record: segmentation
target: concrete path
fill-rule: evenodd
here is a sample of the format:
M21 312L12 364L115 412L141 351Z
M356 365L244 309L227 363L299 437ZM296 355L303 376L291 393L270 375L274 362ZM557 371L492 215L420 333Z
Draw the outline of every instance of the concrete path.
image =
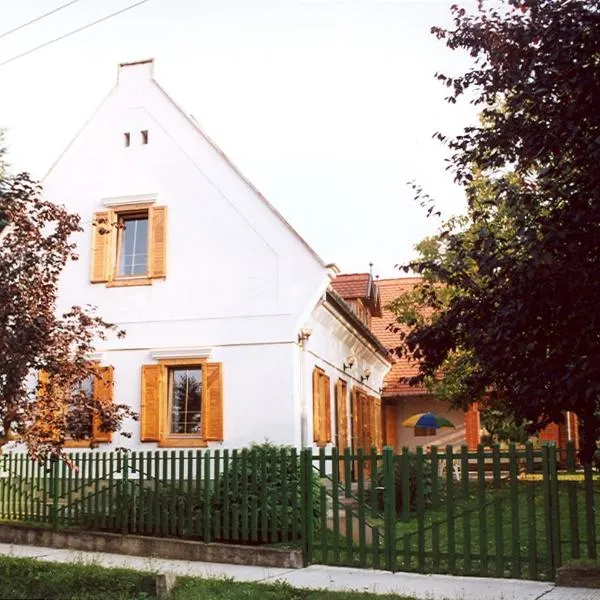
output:
M393 593L406 595L425 600L600 600L600 590L588 590L577 588L557 588L551 583L518 580L412 574L338 567L316 566L295 570L149 558L103 553L84 552L41 547L0 544L0 554L5 555L38 558L45 561L91 563L104 566L121 567L144 571L210 578L229 578L239 581L267 582L284 581L297 588L354 591L368 591L376 594Z

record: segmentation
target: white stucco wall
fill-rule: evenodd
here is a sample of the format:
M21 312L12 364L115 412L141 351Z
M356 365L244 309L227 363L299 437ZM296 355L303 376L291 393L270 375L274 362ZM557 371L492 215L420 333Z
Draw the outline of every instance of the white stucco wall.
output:
M294 413L294 405L292 396L293 384L293 345L273 345L238 346L214 348L209 360L223 363L224 442L210 442L209 447L241 448L252 443L268 441L277 444L299 443L299 420ZM114 377L115 381L114 396L116 402L126 403L139 413L141 400L141 365L154 363L147 351L131 351L127 352L108 352L103 354L103 362L114 365ZM140 423L132 420L123 423L123 430L132 433L132 438L128 439L118 433L113 435L113 447L119 445L130 447L134 450L155 450L158 443L140 443Z
M380 397L384 379L391 365L370 347L353 327L331 307L324 301L319 303L313 311L310 321L312 333L305 347L304 375L307 382L306 401L309 408L307 426L312 441L313 422L312 407L312 372L315 367L321 368L330 379L331 389L331 398L332 432L335 427L334 417L335 384L340 379L346 382L348 394L347 401L348 431L350 431L350 405L351 391L354 386L371 396ZM356 360L351 368L344 370L344 361L351 356ZM367 369L372 372L367 380L361 381L361 376Z

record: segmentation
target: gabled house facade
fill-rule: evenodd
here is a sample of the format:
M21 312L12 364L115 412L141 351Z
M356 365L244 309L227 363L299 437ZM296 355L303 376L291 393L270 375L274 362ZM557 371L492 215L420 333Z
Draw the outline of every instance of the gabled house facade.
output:
M104 448L124 446L134 449L218 447L236 448L266 441L297 446L351 446L353 431L353 398L363 398L365 416L380 410L380 389L391 364L387 351L330 286L337 273L334 266L326 265L181 108L173 101L154 79L152 60L119 65L118 82L51 169L43 183L45 197L82 216L83 231L76 239L80 260L67 266L61 278L58 311L74 304L95 304L103 318L127 330L124 338L99 342L93 359L102 372L102 389L116 402L130 404L139 415L139 421L124 422L123 429L132 436L98 434L89 441Z

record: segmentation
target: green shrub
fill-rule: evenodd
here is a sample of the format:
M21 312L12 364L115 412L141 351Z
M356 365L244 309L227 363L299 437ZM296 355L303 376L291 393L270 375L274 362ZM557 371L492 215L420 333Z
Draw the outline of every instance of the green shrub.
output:
M396 457L394 466L395 478L395 505L397 514L402 512L404 497L404 487L403 483L404 471L404 462L400 457ZM415 456L410 455L408 463L408 474L409 506L411 511L415 511L417 507L417 488L418 478L416 460ZM430 462L425 458L423 462L422 477L424 504L425 509L431 505L432 487L432 472ZM384 508L384 479L383 470L380 468L370 484L375 487L378 506L376 507L382 512Z
M254 543L288 542L295 521L295 527L299 534L304 530L301 520L302 492L302 479L300 453L296 454L296 460L292 462L290 448L265 443L236 451L236 459L230 452L227 470L221 459L218 482L211 481L209 494L205 495L204 486L197 486L195 480L191 483L192 489L187 488L187 482L172 481L160 482L157 487L154 481L148 481L145 487L133 482L129 483L131 496L127 504L128 531L146 532L149 523L156 524L157 514L160 521L160 532L169 531L183 537L194 539L204 539L204 522L205 502L209 501L209 511L213 519L221 523L221 532L216 532L211 526L211 540L242 542L244 518L247 514L248 537L252 537L253 521L256 528L256 535L250 541ZM318 480L315 474L313 478L313 517L317 522L319 509ZM103 530L122 531L118 520L104 524ZM229 524L228 531L222 531L225 516ZM263 528L264 519L267 525L266 536Z
M237 470L229 470L226 477L220 478L218 494L213 497L212 504L213 510L224 511L226 498L232 511L233 506L237 506L237 527L242 531L242 509L245 503L250 516L252 507L256 507L256 520L258 524L258 542L264 543L285 540L284 530L289 532L292 528L292 520L296 520L297 531L302 532L301 510L302 492L301 461L299 453L294 465L291 460L290 448L267 443L251 445L248 449L238 451L239 461ZM319 513L318 478L313 476L313 517L317 522ZM262 528L263 518L268 524L268 532L265 537ZM245 477L241 467L244 460L246 464Z

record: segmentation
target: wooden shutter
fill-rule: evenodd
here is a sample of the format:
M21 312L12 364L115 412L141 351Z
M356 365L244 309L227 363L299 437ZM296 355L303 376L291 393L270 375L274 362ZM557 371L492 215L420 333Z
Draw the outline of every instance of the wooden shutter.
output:
M93 386L94 399L103 403L113 402L113 366L97 367L99 377L95 378ZM92 442L107 443L111 442L112 438L111 432L105 432L100 430L100 419L98 415L94 414L92 422Z
M312 379L313 389L312 387L313 395L313 440L315 444L323 444L321 436L322 428L321 422L320 377L321 372L316 367L313 371Z
M163 207L150 207L150 214L150 278L166 278L166 230L167 208Z
M382 424L382 406L380 398L373 397L372 399L374 412L374 443L380 453L383 447Z
M330 378L324 374L320 374L321 384L321 402L322 418L321 420L323 428L321 438L324 444L328 443L332 441L331 410Z
M351 448L354 454L360 446L360 429L359 408L358 393L356 388L352 388L351 399L352 407L351 430Z
M224 437L223 430L223 400L222 367L221 363L208 363L202 368L205 370L202 413L203 433L204 439L208 441L222 441Z
M397 444L397 408L396 404L383 404L383 421L384 425L383 430L383 441L385 446L389 446L395 449Z
M346 383L342 380L338 380L336 387L336 403L337 421L336 425L338 434L338 439L337 441L340 454L348 447L348 422L347 399L347 390Z
M96 212L94 218L94 224L92 228L91 275L91 283L97 283L106 282L111 279L112 269L112 253L114 238L114 231L112 225L112 211Z
M45 392L45 387L47 384L49 379L48 372L42 369L38 373L38 385L37 392L38 396L42 396Z
M141 418L141 442L156 442L160 440L160 412L163 401L164 394L163 389L163 367L160 365L142 365L142 379Z

